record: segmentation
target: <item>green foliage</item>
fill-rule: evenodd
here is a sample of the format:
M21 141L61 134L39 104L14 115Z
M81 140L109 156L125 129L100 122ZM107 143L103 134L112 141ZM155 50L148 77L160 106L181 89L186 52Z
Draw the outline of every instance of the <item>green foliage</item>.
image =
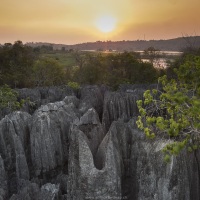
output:
M34 82L34 85L39 86L50 86L59 85L63 83L64 79L64 71L63 69L56 60L48 58L43 58L36 61L33 67L32 81Z
M144 99L137 102L138 107L140 114L137 121L138 128L144 131L147 137L152 138L156 136L161 135L166 138L170 138L174 140L174 142L166 145L163 151L165 154L165 160L169 162L169 156L173 155L177 155L187 146L188 151L192 151L200 147L200 78L200 56L188 56L184 63L175 71L177 79L169 79L165 76L159 78L159 82L162 86L162 90L157 89L152 91L148 90L144 93Z
M144 50L144 57L145 59L149 59L152 64L156 59L160 58L160 51L159 50L154 48L155 47L150 47Z
M144 63L139 59L137 54L130 52L125 52L123 53L97 54L89 54L86 56L81 58L86 60L81 61L82 65L79 64L79 68L74 74L73 72L72 80L80 83L81 84L105 84L115 89L121 84L127 83L131 84L136 83L155 83L161 72L160 70L154 68L151 63Z
M18 102L17 100L18 94L15 90L11 89L8 85L5 85L0 87L0 110L5 108L11 110L16 110L18 109L23 105L24 101Z
M8 43L0 47L0 85L7 84L14 88L41 86L48 86L65 84L69 81L78 83L79 84L105 84L116 90L120 84L151 83L156 82L157 78L163 73L160 69L155 69L151 63L143 63L137 53L130 52L118 53L108 53L91 52L69 51L54 51L52 45L32 48L25 45L20 41L16 41L13 45Z
M187 47L182 50L183 52L181 56L177 58L173 61L169 63L169 67L166 69L166 73L169 79L170 78L176 79L178 78L176 73L174 72L177 70L179 70L180 66L182 66L186 61L187 63L188 56L200 56L200 48Z
M69 52L52 52L50 53L40 53L40 57L49 59L53 59L58 61L59 65L61 65L63 68L68 69L73 66L76 66L77 64L75 57L74 59L74 54Z
M43 45L41 46L36 47L32 50L34 50L34 52L41 53L52 53L53 51L53 45Z
M0 50L0 84L7 84L13 87L24 87L31 86L31 79L30 79L32 71L32 67L36 56L34 53L32 48L25 45L20 41L16 41L13 45L8 43L8 44L3 45L3 46Z
M73 89L77 90L80 89L80 85L76 82L68 82L68 84L67 85Z

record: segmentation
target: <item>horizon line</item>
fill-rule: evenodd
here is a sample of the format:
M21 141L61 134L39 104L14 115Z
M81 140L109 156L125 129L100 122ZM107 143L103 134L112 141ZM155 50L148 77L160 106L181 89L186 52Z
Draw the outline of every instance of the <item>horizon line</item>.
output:
M19 39L13 42L5 42L4 44L0 43L0 45L3 45L9 43L13 44L18 41L20 41L24 44L27 45L25 44L33 43L31 44L46 43L52 45L64 45L71 46L84 44L91 43L106 42L129 42L144 41L146 42L151 41L163 41L176 39L187 38L191 38L200 37L200 35L190 36L186 35L188 36L174 37L176 38L162 39L151 39L147 40L143 39L127 40L105 40L103 41L99 40L88 42L77 43L71 44L58 43L46 42L47 41L43 42L35 42L31 41L27 42L24 43L23 41Z

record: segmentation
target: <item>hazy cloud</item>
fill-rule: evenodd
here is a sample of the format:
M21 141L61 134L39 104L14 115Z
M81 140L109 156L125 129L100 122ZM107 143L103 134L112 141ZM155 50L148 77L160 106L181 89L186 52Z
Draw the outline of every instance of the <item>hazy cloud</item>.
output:
M152 1L146 0L97 0L93 1L89 0L38 0L31 1L23 0L16 1L12 0L1 0L0 15L0 43L17 40L15 38L25 41L41 41L43 40L51 42L74 43L88 41L102 40L107 37L112 40L127 39L133 40L143 36L146 32L146 38L168 38L175 37L182 32L190 33L195 31L197 35L200 35L199 9L200 5L200 0L150 0ZM95 24L96 19L105 15L112 15L116 20L116 28L113 32L105 34L100 32Z

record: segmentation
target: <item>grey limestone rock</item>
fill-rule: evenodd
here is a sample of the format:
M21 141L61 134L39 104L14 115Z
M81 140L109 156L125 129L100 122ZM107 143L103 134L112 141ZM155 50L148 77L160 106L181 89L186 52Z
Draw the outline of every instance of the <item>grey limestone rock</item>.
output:
M102 142L99 147L95 158L97 169L102 169L105 165L106 156L108 158L110 158L106 154L109 142L113 144L113 153L112 157L114 157L118 166L117 169L120 178L121 186L121 197L127 199L129 194L129 190L127 189L129 186L135 184L129 182L130 172L130 163L131 143L131 133L129 129L128 128L127 124L124 123L122 119L117 121L112 123L112 124L107 134Z
M60 102L52 103L42 106L35 112L33 116L30 134L31 152L31 156L34 169L36 177L42 173L45 173L49 171L58 167L64 167L64 163L68 163L68 143L69 131L71 124L76 124L79 122L79 118L74 110L76 109L72 103L68 105L63 101Z
M102 116L103 106L103 100L104 92L102 92L101 88L97 86L93 85L95 86L86 86L82 88L81 87L80 94L80 98L79 111L80 109L81 113L85 113L89 108L94 108L100 117Z
M106 92L104 100L103 113L102 123L106 132L108 131L110 126L112 122L117 120L119 119L123 119L124 121L128 121L131 117L139 115L138 114L138 109L136 103L136 101L142 98L142 92L139 92L137 91L132 93L122 92Z
M4 162L1 156L0 157L0 200L6 199L8 196L8 189L7 176L4 165Z
M67 199L71 200L82 199L106 199L115 197L120 199L121 195L121 189L120 174L118 168L116 156L115 157L116 153L113 144L111 140L108 144L106 152L105 164L102 170L100 170L95 167L93 157L90 149L88 145L88 140L84 133L78 129L73 129L71 136L71 139L69 153L69 158L71 161L69 165L68 193Z
M30 176L29 174L29 170L27 162L26 157L23 146L22 146L19 136L15 135L13 136L14 138L15 147L16 161L16 173L18 185L20 184L21 180L29 180Z
M50 87L39 87L31 89L27 88L20 89L16 89L16 90L19 94L19 100L23 99L25 100L29 99L31 103L28 102L23 106L21 110L32 114L34 111L42 105L44 105L48 103L52 103L58 101L60 101L65 98L65 96L75 95L74 91L69 87L67 86L61 86L59 87L54 86Z
M67 96L74 95L74 91L68 86L64 86L58 87L55 86L53 87L39 88L40 93L42 98L41 98L44 103L48 103L53 102L60 101L66 97L64 96Z
M99 117L95 110L92 108L91 108L82 116L81 117L78 126L81 131L86 135L88 140L88 144L93 155L94 157L97 151L98 147L102 141L105 135L103 129L103 128L100 122Z
M106 159L112 156L117 164L112 163L111 166L118 166L116 172L117 170L121 183L121 192L122 198L140 200L165 200L169 199L173 200L186 199L190 200L199 199L199 173L198 169L199 163L199 156L198 152L189 154L185 151L181 153L179 156L173 157L171 163L166 163L164 160L164 156L161 149L167 144L174 141L160 138L152 141L145 138L144 134L135 127L135 120L130 120L128 123L124 123L122 119L117 121L113 122L108 132L99 147L95 158L97 168L103 170L106 164ZM110 152L108 157L107 151L110 142L113 144L114 154Z
M59 192L59 185L55 185L55 184L48 183L44 185L40 188L39 187L37 184L33 183L27 181L25 186L16 194L13 194L10 200L59 200L60 195Z
M67 189L68 175L66 174L60 173L57 177L55 183L56 184L58 185L59 183L61 194L62 192L63 196L67 194Z
M142 98L143 88L124 86L117 92L106 92L106 89L96 86L84 86L80 92L80 100L74 96L72 91L67 88L62 88L52 87L51 89L37 88L33 92L27 91L27 97L28 95L34 100L38 99L38 106L44 103L41 107L36 110L32 116L24 112L15 112L8 115L0 121L0 199L5 200L28 200L58 200L111 199L150 200L195 200L200 199L200 151L196 151L191 153L184 151L178 156L172 158L171 163L165 163L163 157L162 148L167 144L174 141L159 137L153 140L146 139L144 133L138 130L135 123L135 118L138 113L136 101ZM26 89L21 91L26 98ZM51 101L58 101L53 103L48 103ZM103 115L102 120L101 124L101 115ZM59 100L63 97L63 101Z
M41 192L40 199L43 200L58 200L59 198L59 184L57 185L49 183L46 184L41 187Z
M156 89L158 86L158 84L121 84L119 87L118 92L133 92L137 90L140 90L145 91L151 89L149 90L154 89Z
M78 100L76 96L67 96L62 100L67 104L73 103L76 108L78 108L79 104L79 98Z
M24 186L16 193L11 196L10 200L40 200L40 190L39 186L35 183L32 183L28 181L26 181Z
M0 153L4 161L5 169L7 172L9 171L8 175L7 173L8 181L8 187L9 193L13 193L13 192L17 191L18 186L20 183L21 179L29 179L29 171L26 156L28 153L28 146L26 143L29 139L28 125L31 118L31 116L27 113L19 112L15 112L11 114L10 114L4 118L0 121Z
M190 200L199 199L199 172L193 171L194 167L199 165L199 161L194 158L194 154L188 154L188 152L184 151L178 156L173 156L171 162L167 164L164 160L162 149L166 144L173 142L172 140L168 140L160 138L153 140L152 141L144 138L144 133L134 128L134 123L132 120L129 126L131 128L132 136L132 141L130 161L131 161L130 170L130 182L134 183L133 187L130 191L130 199L147 200L177 200L181 199L186 200ZM193 173L197 175L195 178ZM190 186L193 185L193 188Z

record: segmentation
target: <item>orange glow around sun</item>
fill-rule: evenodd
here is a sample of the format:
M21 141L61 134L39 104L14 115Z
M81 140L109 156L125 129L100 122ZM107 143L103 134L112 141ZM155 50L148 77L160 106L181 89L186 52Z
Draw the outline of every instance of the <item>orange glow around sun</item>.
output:
M97 0L93 1L89 0L56 0L36 0L32 1L22 0L18 1L10 0L1 0L0 13L0 44L21 40L24 42L45 42L67 44L74 44L86 42L91 42L101 40L110 40L114 41L127 40L139 40L144 39L144 34L146 40L157 39L166 39L180 37L184 34L191 35L200 35L200 24L199 15L200 0L168 0L164 1L152 0L153 1L145 0L140 1L128 0L124 1L120 0Z

